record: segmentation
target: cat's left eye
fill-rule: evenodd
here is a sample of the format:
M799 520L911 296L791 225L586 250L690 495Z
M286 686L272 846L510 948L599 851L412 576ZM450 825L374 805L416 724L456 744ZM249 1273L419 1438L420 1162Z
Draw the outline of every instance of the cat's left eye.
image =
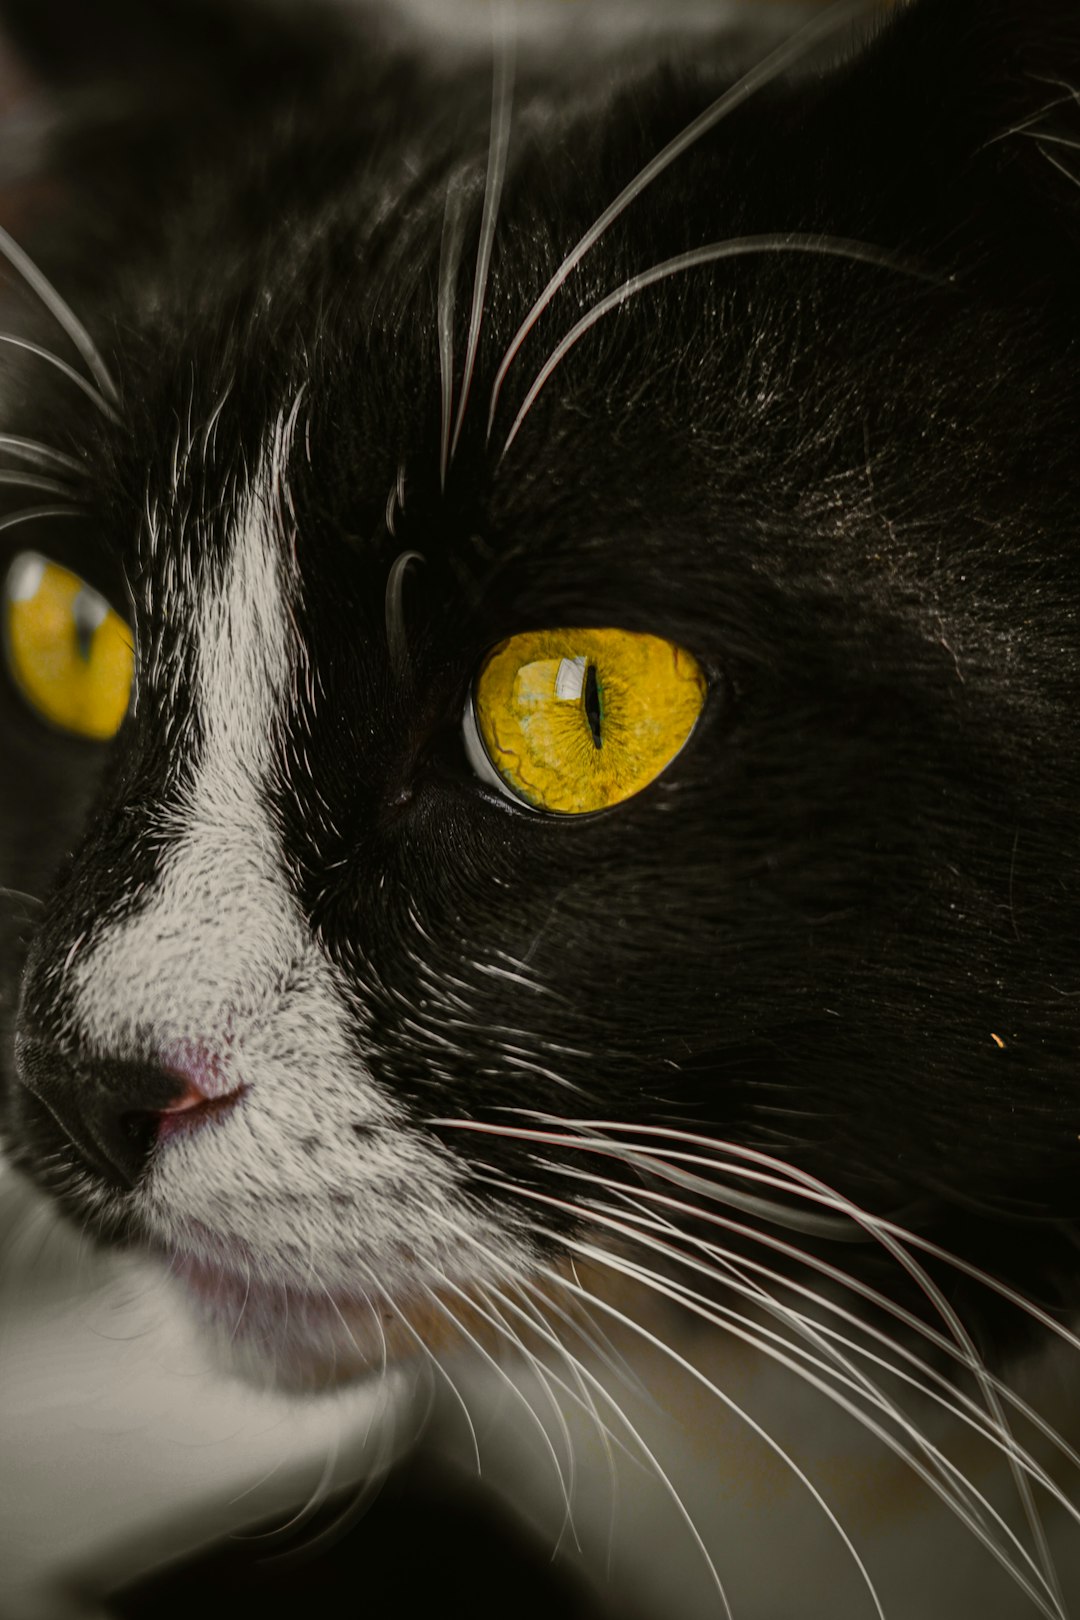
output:
M11 678L29 708L53 727L93 740L106 741L117 733L128 706L135 669L131 631L99 592L73 572L34 552L17 555L8 569L3 590L4 651Z
M688 650L660 637L617 629L580 628L521 633L499 644L488 654L475 680L465 714L465 748L475 771L504 794L536 810L562 815L583 815L614 806L637 794L666 770L692 734L705 702L708 684L702 667Z

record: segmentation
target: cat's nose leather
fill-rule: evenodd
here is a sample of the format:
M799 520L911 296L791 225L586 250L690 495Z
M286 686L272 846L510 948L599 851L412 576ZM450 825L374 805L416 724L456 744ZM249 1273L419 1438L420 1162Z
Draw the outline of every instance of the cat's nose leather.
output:
M152 1063L79 1058L40 1041L21 1041L18 1056L19 1081L29 1097L46 1114L85 1167L113 1188L131 1191L142 1172L160 1132L162 1120L200 1106L188 1080Z

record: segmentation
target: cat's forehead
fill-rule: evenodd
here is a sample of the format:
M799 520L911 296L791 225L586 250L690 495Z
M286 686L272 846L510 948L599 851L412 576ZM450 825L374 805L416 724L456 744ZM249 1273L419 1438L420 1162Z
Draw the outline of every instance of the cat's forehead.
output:
M273 485L294 526L301 575L328 595L355 596L365 620L378 626L387 574L401 551L419 551L457 617L496 593L505 619L641 621L645 592L659 622L706 607L695 581L707 566L715 621L718 574L784 573L784 547L827 542L872 555L891 543L889 503L966 516L987 499L970 446L1019 446L1036 430L1023 385L1004 397L995 382L1004 366L1030 383L1029 401L1060 390L1057 353L1024 310L1025 343L1008 302L988 303L953 266L961 249L948 193L922 190L917 212L903 146L883 137L892 85L879 81L881 112L856 104L867 151L853 150L841 92L815 77L773 83L657 163L723 100L737 67L694 44L610 61L536 63L521 41L513 64L471 47L440 66L420 52L371 113L357 100L348 63L319 106L297 108L235 154L169 216L168 251L117 295L118 366L129 409L114 439L122 544L184 581L218 573L287 420L294 424ZM470 647L508 627L485 620Z

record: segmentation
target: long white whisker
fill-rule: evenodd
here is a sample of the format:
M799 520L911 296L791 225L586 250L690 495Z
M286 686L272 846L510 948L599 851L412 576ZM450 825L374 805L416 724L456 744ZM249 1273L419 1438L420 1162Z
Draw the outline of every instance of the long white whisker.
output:
M992 1378L962 1322L942 1291L904 1245L915 1242L914 1235L872 1216L809 1173L757 1150L726 1143L720 1144L666 1127L646 1127L636 1134L704 1145L751 1163L782 1171L783 1176L803 1187L808 1195L848 1214L852 1220L874 1236L901 1268L905 1270L925 1295L966 1357L992 1420L1001 1433L1012 1436ZM1012 1457L1008 1465L1048 1583L1061 1610L1064 1602L1054 1562L1028 1478ZM580 1128L607 1130L634 1130L611 1121L576 1122Z
M40 465L58 467L80 476L85 473L85 467L77 458L42 442L19 435L0 434L0 451L5 450L14 457Z
M573 1131L618 1132L680 1142L711 1151L714 1156L711 1160L674 1152L671 1156L718 1168L715 1155L719 1152L752 1165L760 1164L799 1183L787 1189L834 1209L846 1209L851 1219L864 1224L875 1238L880 1231L936 1259L1000 1295L1079 1353L1080 1337L1052 1315L991 1274L928 1239L883 1217L873 1216L808 1174L759 1150L666 1127L642 1126L603 1120L568 1120L534 1110L514 1109L516 1113ZM437 1123L469 1129L482 1129L495 1134L513 1134L512 1129L477 1122L446 1119ZM584 1146L590 1141L584 1135L548 1137L541 1134L534 1139L551 1141L557 1145ZM735 1174L734 1164L721 1167ZM703 1192L709 1183L700 1182Z
M690 1362L659 1338L616 1307L587 1290L581 1290L588 1300L664 1354L704 1387L727 1409L748 1426L804 1486L837 1532L856 1566L871 1598L879 1620L885 1620L884 1610L873 1582L860 1555L829 1504L789 1453L747 1412ZM570 1242L570 1246L593 1262L599 1261L611 1269L652 1286L634 1267L624 1265L613 1256L591 1246ZM578 1288L545 1266L540 1266L538 1271L552 1280L561 1280L564 1288L576 1293Z
M721 1580L703 1539L672 1481L638 1430L602 1383L582 1363L577 1363L581 1376L588 1381L612 1410L653 1471L689 1530L700 1551L723 1607L726 1620L733 1620L732 1612ZM455 1228L468 1245L483 1256L505 1275L506 1267L475 1236L455 1224ZM547 1329L537 1325L534 1330L565 1354L565 1349ZM566 1292L569 1286L555 1273L550 1273L551 1278ZM571 1398L580 1402L581 1398L570 1391L562 1380L555 1379ZM539 1420L526 1400L525 1405L539 1424ZM579 1290L585 1299L589 1298L586 1290ZM524 1400L523 1394L512 1385L519 1397ZM509 1303L504 1295L500 1295L504 1304ZM475 1302L469 1300L470 1307L475 1309ZM564 1502L568 1501L564 1485ZM546 1430L540 1425L542 1433L546 1436ZM490 1363L491 1358L481 1350ZM471 1340L477 1349L482 1348Z
M80 508L69 504L60 506L47 506L24 509L0 519L0 533L14 527L33 520L57 517L80 517L84 515Z
M582 1337L594 1356L616 1376L627 1388L631 1389L640 1397L653 1399L640 1377L590 1313L585 1312L589 1325L589 1336L585 1338L579 1325L576 1330ZM575 1281L581 1286L574 1257L568 1255L567 1260Z
M814 1255L752 1228L648 1187L637 1187L636 1198L631 1198L625 1186L614 1179L559 1164L558 1174L609 1190L631 1205L643 1200L751 1240L820 1273L846 1291L854 1292L884 1313L889 1315L969 1371L973 1371L969 1357L951 1340L878 1291ZM967 1396L956 1390L952 1381L911 1350L834 1301L781 1272L747 1256L740 1256L738 1263L807 1298L894 1351L924 1374L964 1400L972 1410L983 1410ZM1047 1439L1079 1471L1080 1455L1041 1415L1000 1378L987 1372L996 1392ZM663 1224L682 1239L705 1252L712 1252L715 1246L668 1221ZM657 1162L649 1161L648 1174L657 1174Z
M601 1382L582 1365L582 1374L612 1408L634 1442L638 1446L682 1518L699 1548L724 1609L726 1620L733 1620L733 1615L722 1583L712 1558L698 1529L676 1488L654 1453L635 1426L610 1395ZM546 1267L539 1270L551 1281L568 1291L575 1292L577 1287ZM579 1290L587 1301L593 1297L585 1290Z
M1055 98L1018 123L1010 126L987 140L981 150L985 150L992 146L1017 135L1025 134L1035 125L1061 106L1077 99L1075 91L1070 90L1060 81L1039 78L1041 83L1054 84L1066 89L1066 94Z
M0 469L0 488L5 487L23 488L39 492L61 496L71 493L71 487L66 481L31 472Z
M742 1255L736 1260L707 1241L686 1232L669 1220L657 1220L654 1214L627 1212L625 1219L642 1221L651 1230L665 1232L723 1263L724 1275L683 1255L679 1261L726 1285L728 1268L756 1273L846 1321L855 1329L879 1342L918 1370L920 1379L828 1324L814 1319L815 1331L887 1371L974 1428L1006 1454L1015 1456L1028 1473L1054 1497L1070 1516L1080 1522L1080 1509L1066 1497L1054 1480L1007 1431L1003 1435L980 1404L917 1354L822 1294L768 1266ZM1045 1420L1002 1381L994 1378L996 1390L1079 1470L1080 1456ZM639 1211L642 1206L615 1182L594 1178ZM967 1367L967 1361L951 1342L939 1336L939 1347ZM754 1285L763 1299L776 1303L774 1296L762 1285ZM688 1206L679 1206L694 1215Z
M922 1450L940 1460L940 1454L900 1410L844 1356L822 1341L833 1341L884 1370L941 1407L991 1443L1005 1456L1016 1461L1029 1477L1045 1489L1070 1517L1080 1524L1080 1510L1007 1429L1000 1432L977 1402L950 1388L951 1399L835 1329L785 1305L760 1284L750 1283L742 1274L743 1261L717 1253L711 1245L700 1244L721 1265L722 1269L693 1259L667 1243L642 1236L637 1242L749 1299L771 1314L791 1321L802 1335L809 1332L824 1354L839 1356L840 1363L882 1410L888 1410ZM695 1241L668 1222L658 1223L647 1216L640 1218L648 1230L672 1233L682 1242ZM610 1206L596 1205L600 1213L611 1213ZM822 1305L827 1302L811 1292L810 1297ZM628 1211L622 1218L632 1222L636 1217ZM937 1379L949 1389L947 1380L938 1373ZM943 1465L951 1472L954 1466L945 1458ZM781 1285L787 1280L774 1273ZM702 1295L695 1296L710 1304Z
M514 34L509 25L509 13L504 0L493 11L493 24L500 28L495 42L491 123L482 215L474 279L472 304L461 393L449 453L452 462L460 438L472 384L483 318L488 278L510 141L514 68Z
M561 1338L552 1331L550 1317L554 1316L573 1331L578 1332L578 1326L568 1312L523 1279L515 1279L508 1276L499 1296L504 1307L520 1318L531 1332L539 1334L564 1362L579 1392L580 1398L602 1442L607 1460L612 1492L617 1488L612 1445L617 1445L629 1457L628 1449L612 1434L601 1418L595 1401L581 1375L581 1363ZM510 1296L511 1288L521 1303L517 1305ZM530 1290L535 1297L529 1298Z
M989 1535L981 1521L891 1433L833 1387L781 1353L752 1331L719 1321L710 1306L697 1306L692 1292L669 1284L647 1269L622 1260L593 1245L583 1244L537 1227L543 1235L573 1249L587 1259L622 1274L683 1305L687 1309L713 1322L779 1363L833 1401L907 1463L983 1545L992 1554L1048 1620L1062 1620L1063 1610L1047 1602L1012 1562L1007 1552ZM856 1549L826 1500L796 1463L772 1437L697 1368L643 1326L593 1294L594 1302L670 1357L747 1424L792 1469L836 1529L860 1571L882 1620L883 1612L877 1592ZM1002 1528L1042 1583L1046 1580L1016 1536L973 1486L972 1491Z
M677 1160L778 1188L787 1194L832 1210L847 1208L838 1197L825 1197L770 1174L740 1165L719 1163L715 1158L646 1146L633 1146L602 1136L587 1122L561 1122L562 1131L541 1131L466 1119L434 1118L427 1121L431 1125L591 1151L643 1169L647 1159L649 1173L709 1198L810 1236L846 1243L875 1241L872 1235L856 1225L846 1213L840 1218L829 1215L816 1215L707 1180L677 1167L672 1161Z
M427 1358L433 1368L444 1380L462 1412L468 1429L475 1460L477 1477L482 1479L482 1466L480 1449L474 1421L464 1396L444 1364L409 1321L403 1310L397 1306L391 1296L387 1295L386 1301L399 1321Z
M440 371L440 488L444 491L449 462L453 400L454 303L465 233L466 193L463 177L455 173L448 182L438 274L437 319Z
M669 278L703 266L750 255L780 252L841 259L895 271L930 284L945 285L947 280L901 260L878 246L844 238L798 233L781 235L755 235L708 244L678 255L632 277L594 304L572 327L539 370L513 422L500 454L500 461L505 457L537 400L556 369L582 338L609 314L621 308L646 289Z
M546 1426L524 1393L503 1367L468 1329L459 1317L435 1291L422 1284L426 1296L501 1379L525 1408L542 1438L545 1447L552 1461L566 1512L571 1515L570 1497L558 1455ZM448 1277L440 1275L438 1279L440 1287L446 1287L459 1294L465 1301L469 1308L485 1319L501 1333L497 1323L477 1304L473 1297L456 1288Z
M1075 186L1080 186L1080 178L1063 162L1047 149L1044 143L1044 138L1038 137L1039 151L1044 159Z
M235 1536L236 1540L244 1544L252 1544L275 1541L301 1528L323 1505L331 1494L340 1454L340 1441L337 1434L332 1434L327 1441L325 1458L319 1478L311 1489L303 1504L287 1519L268 1530L243 1533ZM233 1498L234 1503L239 1499Z
M854 1292L970 1371L975 1371L971 1360L956 1344L887 1296L816 1255L806 1252L775 1236L651 1188L638 1187L640 1197L752 1241L818 1272L844 1290ZM570 1147L616 1159L656 1178L673 1179L681 1188L691 1179L694 1190L711 1197L709 1184L698 1177L690 1178L666 1162L655 1149L637 1153L592 1134L586 1137L445 1120L434 1123L461 1124L464 1129L486 1130L530 1141ZM997 1390L1071 1460L1080 1464L1077 1455L1045 1421L1004 1383L994 1379ZM893 1344L869 1323L864 1323L823 1296L811 1295L827 1308L886 1343ZM736 1164L722 1164L689 1154L675 1155L734 1174L759 1175ZM797 1290L806 1292L797 1282L744 1257L743 1262ZM474 1177L504 1190L514 1190L510 1183L474 1171ZM605 1179L560 1166L561 1175L579 1174L597 1184L610 1185ZM797 1185L786 1188L792 1195L811 1196ZM626 1192L619 1182L610 1182L611 1189ZM896 1346L908 1359L917 1360L911 1352Z
M489 443L505 379L523 343L564 283L611 225L661 173L733 111L807 55L815 46L871 8L875 0L841 0L782 43L722 94L648 162L607 207L559 265L516 332L496 372L489 407L487 434Z
M567 1470L564 1498L565 1502L563 1522L555 1542L553 1557L560 1551L567 1529L579 1554L582 1550L572 1514L576 1483L576 1462L569 1427L564 1413L553 1393L552 1384L556 1384L573 1399L578 1399L562 1379L545 1367L539 1357L529 1350L521 1336L507 1320L498 1305L507 1303L499 1290L490 1291L486 1288L481 1291L490 1311L480 1312L505 1338L518 1352L541 1385L553 1414L566 1450Z
M43 905L44 901L38 896L14 888L0 887L0 898L22 900L37 905Z
M0 333L0 342L29 353L45 361L60 372L86 395L107 418L115 423L120 421L119 413L109 399L91 382L81 375L77 370L51 351L36 343L7 333Z
M446 1217L446 1224L501 1277L504 1284L514 1289L529 1309L528 1322L566 1361L580 1387L580 1364L564 1344L551 1332L549 1323L537 1307L525 1300L523 1290L532 1287L527 1279L518 1277L502 1259L464 1227ZM587 1334L579 1321L534 1288L545 1310L551 1311L593 1350L621 1381L626 1381L626 1373L634 1380L629 1368L622 1369L608 1356L598 1349L595 1337ZM590 1416L603 1428L596 1409L583 1389L580 1398L548 1368L549 1375L577 1403L586 1402ZM500 1302L520 1317L522 1310L512 1304L504 1286L497 1291ZM619 1441L604 1427L605 1446L609 1441L624 1449ZM518 1341L523 1354L530 1354Z
M609 1577L613 1553L619 1477L615 1468L613 1445L639 1467L640 1461L604 1422L588 1385L598 1382L552 1330L546 1313L551 1312L575 1329L577 1325L563 1309L531 1283L514 1277L498 1257L471 1234L462 1232L467 1242L502 1274L505 1282L520 1297L521 1305L515 1304L504 1287L496 1292L500 1304L520 1319L531 1333L539 1336L564 1362L576 1386L576 1392L549 1369L551 1378L576 1404L584 1409L600 1438L608 1468L610 1503L608 1546L608 1563ZM606 1400L623 1423L627 1422L625 1415L610 1395L605 1392ZM526 1289L536 1296L537 1303L526 1297Z
M958 1339L964 1353L963 1358L965 1362L975 1374L991 1409L991 1429L1005 1438L1004 1452L1008 1458L1020 1499L1024 1506L1025 1514L1032 1529L1040 1559L1043 1563L1043 1571L1039 1574L1039 1578L1058 1604L1058 1613L1064 1613L1057 1587L1056 1576L1052 1561L1044 1556L1045 1541L1040 1539L1041 1522L1035 1510L1028 1477L1022 1466L1024 1454L1012 1435L1005 1420L999 1404L994 1397L993 1385L994 1381L974 1352L974 1347L969 1342L965 1344L966 1335L960 1325ZM551 1204L555 1207L573 1210L573 1206L527 1188L520 1188L508 1183L499 1183L492 1177L484 1178L494 1182L505 1190L534 1198L539 1201ZM896 1256L909 1271L913 1263L910 1258L902 1253ZM1017 1546L1026 1562L1031 1563L1030 1555L1016 1542ZM747 1154L761 1160L767 1160L768 1156L756 1154L753 1150L745 1150ZM687 1133L666 1132L680 1139L687 1140ZM900 1246L886 1243L886 1247L895 1255L895 1249ZM1056 1496L1056 1488L1047 1480L1047 1486ZM968 1522L967 1516L957 1507L958 1515ZM945 1319L956 1335L956 1330L946 1314ZM1014 1543L1016 1538L1006 1527L1006 1532ZM596 1145L582 1141L581 1146ZM814 1183L814 1178L806 1177L807 1182ZM977 1528L972 1524L973 1533L978 1534ZM655 1134L666 1134L658 1130ZM916 1267L916 1271L922 1270Z
M1060 146L1075 151L1080 151L1080 139L1065 136L1032 129L1021 132L1028 138L1033 139L1040 143L1047 143Z
M84 325L30 257L15 241L6 230L0 227L0 251L16 271L27 283L63 329L85 361L102 394L115 406L119 404L119 393L106 365Z

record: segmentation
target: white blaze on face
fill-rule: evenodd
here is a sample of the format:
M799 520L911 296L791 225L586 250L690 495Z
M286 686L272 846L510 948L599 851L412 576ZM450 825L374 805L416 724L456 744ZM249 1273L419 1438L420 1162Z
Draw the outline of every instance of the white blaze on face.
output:
M446 1252L434 1237L453 1197L452 1162L404 1124L396 1106L369 1074L357 1045L340 975L313 937L286 882L281 842L270 806L277 748L300 654L287 601L286 544L277 492L280 456L258 477L235 528L221 578L207 582L197 617L197 706L202 743L181 809L169 814L164 868L131 917L100 929L69 966L80 1036L92 1050L115 1056L150 1044L161 1062L194 1046L210 1054L218 1093L244 1088L243 1100L218 1122L167 1144L143 1193L146 1217L165 1239L198 1249L191 1221L255 1256L268 1281L358 1288L372 1279L391 1286L395 1267Z

